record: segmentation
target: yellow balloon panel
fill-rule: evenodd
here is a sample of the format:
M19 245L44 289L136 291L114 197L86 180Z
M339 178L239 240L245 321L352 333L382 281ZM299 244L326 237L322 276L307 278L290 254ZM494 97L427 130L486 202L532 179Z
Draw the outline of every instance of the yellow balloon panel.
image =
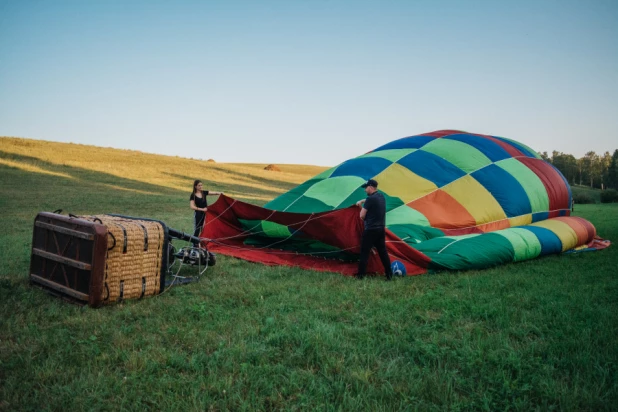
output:
M375 179L378 183L378 188L390 196L399 197L405 204L422 197L436 190L437 186L434 183L419 176L400 164L394 163L376 176Z
M486 188L470 175L467 175L445 186L441 189L450 195L460 203L475 219L477 225L488 223L500 220L506 219L506 214L500 205Z
M552 219L547 220L534 223L530 226L542 227L550 230L556 234L562 243L562 252L571 249L578 245L578 238L576 232L566 223Z

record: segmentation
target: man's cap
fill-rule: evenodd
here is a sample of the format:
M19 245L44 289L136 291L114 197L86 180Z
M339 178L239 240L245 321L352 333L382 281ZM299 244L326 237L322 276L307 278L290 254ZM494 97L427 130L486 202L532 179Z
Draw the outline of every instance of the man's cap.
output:
M365 188L369 186L376 188L378 187L378 183L377 181L373 179L369 179L368 181L361 186L361 188Z

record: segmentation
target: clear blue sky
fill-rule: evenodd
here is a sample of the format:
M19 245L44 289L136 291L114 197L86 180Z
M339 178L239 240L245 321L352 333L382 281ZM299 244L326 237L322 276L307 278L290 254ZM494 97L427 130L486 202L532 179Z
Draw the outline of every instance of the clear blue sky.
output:
M229 162L284 163L335 165L400 137L441 129L458 129L516 139L540 151L560 150L580 157L588 150L602 151L618 149L618 1L428 1L276 1L0 0L0 135L89 144Z

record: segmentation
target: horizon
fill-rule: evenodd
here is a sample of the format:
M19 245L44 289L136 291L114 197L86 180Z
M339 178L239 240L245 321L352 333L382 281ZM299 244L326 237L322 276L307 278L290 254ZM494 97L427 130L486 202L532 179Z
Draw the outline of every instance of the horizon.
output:
M217 164L261 165L267 165L271 164L275 165L296 166L301 166L322 167L329 168L337 165L321 165L292 163L285 163L279 162L275 163L248 161L250 162L238 162L232 161L228 162L218 161L215 159L208 158L188 157L180 155L173 155L161 153L157 153L136 149L130 149L106 146L102 146L88 143L68 142L56 141L40 139L35 139L17 136L0 136L0 139L12 139L29 140L46 143L54 143L70 145L75 145L92 147L98 149L104 149L134 152L149 155L169 157L177 158L187 160L195 160L205 162L212 160Z
M256 3L239 1L199 3L137 0L127 4L119 1L85 3L69 0L47 3L0 0L0 131L1 135L56 142L74 143L190 158L211 158L221 163L303 164L330 167L403 137L447 129L505 137L525 144L540 153L556 150L580 158L589 150L601 154L616 150L618 115L618 3L610 1L578 2L504 2L443 0L435 2L314 2L309 4L281 2Z
M101 146L87 143L69 142L56 141L40 139L35 139L17 136L0 136L0 138L31 140L48 143L58 143L62 144L88 146L100 149L106 149L126 151L158 156L173 157L189 160L194 160L206 162L213 159L214 163L223 164L259 165L271 165L303 166L322 167L329 168L337 166L349 159L346 159L336 164L328 165L323 165L304 163L267 162L253 161L246 161L241 162L237 161L220 161L214 158L194 157L189 157L181 155L175 155L160 153L150 152L138 149L130 149L106 146ZM594 152L598 155L602 155L607 152L611 155L616 151L618 151L618 147L613 150L607 150L603 152ZM572 155L571 153L562 152L555 150L565 155ZM548 152L550 162L553 154ZM578 156L573 155L577 160L585 156L576 157ZM540 156L543 152L538 152Z

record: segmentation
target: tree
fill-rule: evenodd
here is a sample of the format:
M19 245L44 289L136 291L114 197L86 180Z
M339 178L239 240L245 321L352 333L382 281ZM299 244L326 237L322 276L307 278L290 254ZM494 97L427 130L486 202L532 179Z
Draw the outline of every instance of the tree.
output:
M613 154L611 160L610 165L608 168L608 174L607 172L608 177L607 181L608 187L613 188L618 190L618 149L616 149Z
M577 173L577 160L574 156L570 154L566 154L564 157L564 161L566 173L565 176L570 183L574 184L576 179Z
M584 173L585 171L584 158L579 158L581 159L577 159L577 164L579 180L578 184L581 185L583 184Z
M552 156L551 162L564 176L567 180L573 184L575 183L578 169L577 161L573 155L561 153L563 152L553 151Z
M553 150L550 158L546 151L539 154L546 161L550 163L562 173L569 183L573 185L577 184L581 185L585 182L589 183L591 188L614 188L618 189L618 150L617 148L611 156L608 150L601 156L592 151L587 152L582 158L576 159L573 155Z
M582 159L582 169L584 175L589 179L591 188L595 187L594 186L594 182L600 180L601 169L602 170L600 161L598 155L593 151L588 151Z
M601 182L602 189L604 189L608 188L608 173L610 165L611 165L612 157L608 150L606 151L602 157L600 157L601 169L601 173L602 179L601 177L602 184Z

